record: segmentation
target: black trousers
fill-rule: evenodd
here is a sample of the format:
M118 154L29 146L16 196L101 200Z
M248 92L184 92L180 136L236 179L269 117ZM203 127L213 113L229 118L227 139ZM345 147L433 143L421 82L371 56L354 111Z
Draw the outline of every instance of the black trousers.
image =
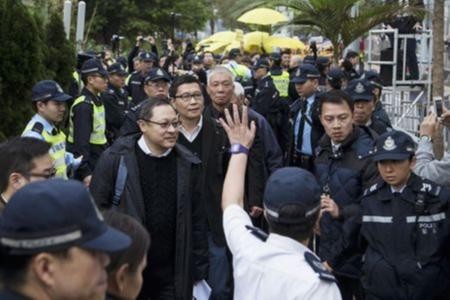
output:
M362 286L360 282L360 280L338 275L335 275L336 278L338 282L337 283L339 289L341 293L342 299L343 300L363 300L364 298L364 294Z

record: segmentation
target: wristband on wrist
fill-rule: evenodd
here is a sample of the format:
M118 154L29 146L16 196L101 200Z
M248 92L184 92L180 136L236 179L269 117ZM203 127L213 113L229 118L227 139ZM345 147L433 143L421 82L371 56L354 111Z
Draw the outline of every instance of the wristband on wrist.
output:
M432 140L430 136L426 135L422 135L421 137L420 135L420 141L422 141L431 142Z
M229 151L232 154L236 154L243 153L248 155L249 153L249 149L241 144L232 144Z

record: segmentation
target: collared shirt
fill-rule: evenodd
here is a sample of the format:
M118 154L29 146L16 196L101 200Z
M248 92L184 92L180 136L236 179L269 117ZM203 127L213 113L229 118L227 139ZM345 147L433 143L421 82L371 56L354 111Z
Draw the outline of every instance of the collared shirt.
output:
M337 153L341 146L341 144L339 143L334 143L332 140L331 142L333 154Z
M296 146L297 150L303 154L308 155L312 155L313 153L311 142L311 136L312 128L310 124L311 122L312 124L311 109L315 99L315 93L306 99L307 103L307 108L305 114L307 117L309 122L305 121L303 132L301 150ZM299 111L296 121L295 126L295 141L298 141L298 137L300 126L302 115L301 111Z
M140 148L145 154L150 156L159 158L168 156L172 150L172 148L169 148L168 150L161 154L157 155L152 153L146 143L143 135L139 138L138 143L138 145Z
M311 252L308 248L295 240L276 234L270 234L266 242L259 239L246 229L246 225L252 226L252 222L246 212L237 205L232 205L225 209L223 217L223 225L227 243L233 255L234 280L235 284L234 299L306 299L329 300L342 299L336 283L322 280L305 259L304 252Z
M394 193L399 193L401 194L403 192L407 185L406 184L404 185L399 189L394 188L393 186L390 186L391 192Z
M200 132L202 128L203 124L203 116L201 115L200 119L197 125L192 132L193 133L189 133L182 125L179 127L179 132L184 135L185 138L191 143L194 141Z
M43 130L47 131L48 134L53 135L55 131L57 131L58 130L55 125L51 123L40 115L39 114L35 114L29 122L28 124L41 123L43 126ZM73 166L71 167L76 168L80 165L81 161L80 159L75 159L73 154L69 152L66 149L65 156L65 162L67 166ZM29 130L31 131L27 131L22 134L23 137L30 137L46 141L45 140L43 136L37 132L33 131Z

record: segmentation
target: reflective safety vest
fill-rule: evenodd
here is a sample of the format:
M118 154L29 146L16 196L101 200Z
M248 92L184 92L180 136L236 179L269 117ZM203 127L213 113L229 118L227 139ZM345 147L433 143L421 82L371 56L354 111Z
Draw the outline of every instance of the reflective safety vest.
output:
M69 131L68 141L71 143L74 143L74 137L73 114L73 108L77 105L83 102L86 102L92 105L93 109L93 124L89 142L95 145L103 145L107 143L105 132L106 128L105 113L105 109L103 104L98 106L94 104L91 100L86 99L86 96L79 96L74 102L70 110Z
M51 145L49 152L50 155L54 161L54 166L56 170L56 177L60 178L67 179L67 167L65 159L66 151L66 135L62 131L58 131L56 135L49 134L44 128L41 133L40 133L44 140ZM36 123L32 123L30 122L23 131L22 135L32 130Z
M239 64L234 65L230 64L226 64L225 66L232 72L235 78L235 81L241 82L249 79L248 76L248 69L246 66Z
M280 95L280 97L288 97L289 82L290 82L289 74L287 71L283 71L282 74L278 75L273 75L269 73L269 74L273 80L273 82L278 91Z
M72 75L74 79L77 83L78 88L78 92L76 93L80 94L82 89L84 88L84 84L82 80L81 81L81 76L79 72L75 70L72 74Z

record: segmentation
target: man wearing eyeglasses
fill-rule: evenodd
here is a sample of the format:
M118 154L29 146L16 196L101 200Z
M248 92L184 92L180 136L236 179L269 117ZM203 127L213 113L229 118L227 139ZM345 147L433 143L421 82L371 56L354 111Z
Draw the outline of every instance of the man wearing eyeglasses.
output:
M152 243L148 255L149 267L144 272L144 281L140 299L191 299L193 284L207 277L208 249L206 233L206 220L201 192L200 160L183 146L176 144L180 125L180 121L176 111L167 101L159 99L151 99L143 101L137 120L141 132L119 138L113 145L103 153L94 171L91 187L91 192L100 209L117 209L138 219L146 228L152 236Z
M105 107L99 95L107 89L108 77L108 73L103 67L100 61L96 59L90 59L85 62L81 69L82 79L85 85L80 96L74 102L70 110L69 123L69 132L67 140L68 150L73 153L76 157L82 156L83 158L80 166L75 173L75 178L82 181L87 186L89 186L93 170L99 157L107 145L106 130Z
M53 160L49 153L51 145L43 140L30 137L17 137L0 144L0 215L13 194L28 183L36 181L48 179L55 176L56 171Z

